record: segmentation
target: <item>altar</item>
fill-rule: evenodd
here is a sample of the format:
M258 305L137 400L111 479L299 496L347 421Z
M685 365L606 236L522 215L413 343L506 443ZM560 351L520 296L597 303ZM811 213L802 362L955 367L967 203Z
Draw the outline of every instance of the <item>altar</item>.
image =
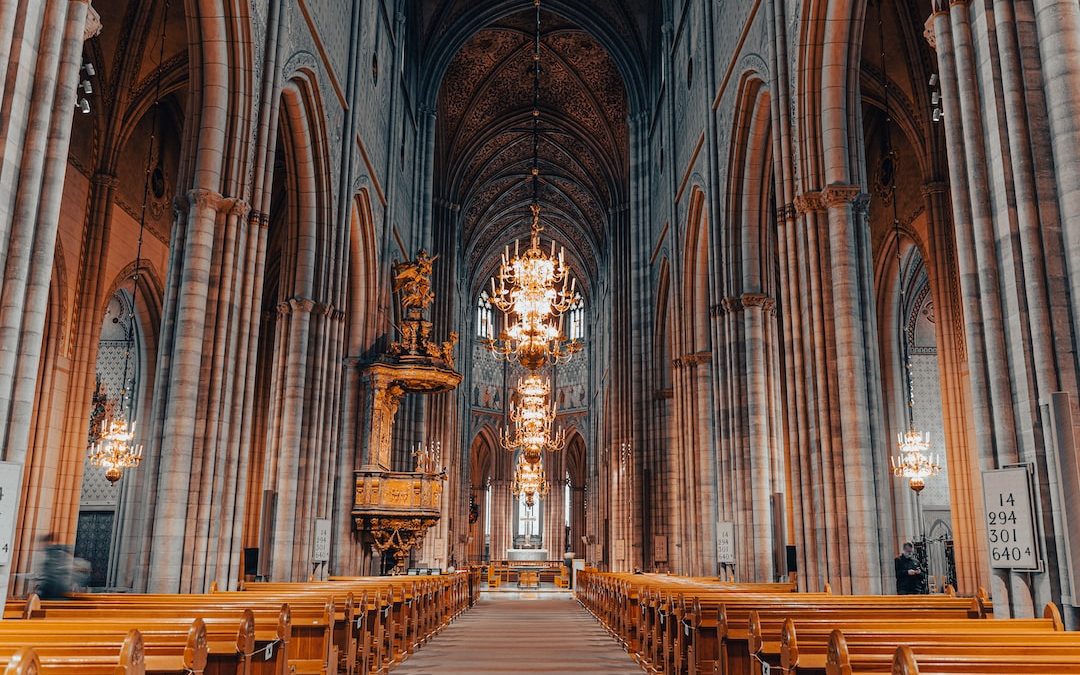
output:
M506 560L513 561L547 562L549 559L549 552L545 549L506 549Z

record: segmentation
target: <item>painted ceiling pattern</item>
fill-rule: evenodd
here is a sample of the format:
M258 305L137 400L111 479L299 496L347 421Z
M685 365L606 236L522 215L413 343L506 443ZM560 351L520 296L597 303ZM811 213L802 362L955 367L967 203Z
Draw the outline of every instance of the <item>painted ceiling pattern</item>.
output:
M532 77L533 15L528 10L504 18L470 36L451 62L439 90L436 191L444 199L461 207L460 231L467 264L477 274L491 264L504 244L514 238L527 236L533 188L529 179L533 148L531 122L533 103ZM542 12L540 115L542 134L539 148L544 235L566 247L570 264L578 268L578 275L594 279L601 264L600 251L605 250L609 213L625 202L628 182L627 95L617 65L596 39L552 13Z

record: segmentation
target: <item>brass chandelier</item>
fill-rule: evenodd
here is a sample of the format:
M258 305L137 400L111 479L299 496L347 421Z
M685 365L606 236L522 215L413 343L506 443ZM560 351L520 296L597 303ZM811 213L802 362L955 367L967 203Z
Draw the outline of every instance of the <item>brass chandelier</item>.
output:
M498 336L487 341L486 346L495 354L518 362L529 371L536 371L548 362L557 363L567 360L583 346L579 342L568 340L563 333L561 315L571 309L577 301L576 284L564 262L564 250L560 248L557 255L555 241L551 241L550 252L545 250L541 240L542 225L540 220L541 208L539 198L540 171L539 167L541 38L540 1L534 0L536 24L533 59L534 64L532 125L533 154L530 175L533 193L529 246L521 253L516 241L512 257L508 245L503 252L499 273L491 279L491 303L506 315L507 328Z
M531 463L539 462L542 452L546 450L553 452L560 450L565 446L566 438L565 429L555 430L554 426L557 412L554 404L549 404L550 396L550 383L546 378L534 373L520 379L517 388L517 402L511 401L509 418L514 425L514 434L510 433L509 429L504 429L501 441L502 446L507 450L516 451L520 450L524 458Z
M89 460L92 465L105 469L105 478L111 483L117 482L122 476L125 469L137 467L141 463L143 454L143 445L135 443L136 422L127 420L122 411L110 420L103 421L101 431L96 442L91 445L89 452ZM122 406L126 396L120 400Z
M531 462L523 455L518 459L511 487L512 493L515 497L524 498L526 505L530 508L535 505L536 496L545 497L550 493L550 484L547 480L541 461Z

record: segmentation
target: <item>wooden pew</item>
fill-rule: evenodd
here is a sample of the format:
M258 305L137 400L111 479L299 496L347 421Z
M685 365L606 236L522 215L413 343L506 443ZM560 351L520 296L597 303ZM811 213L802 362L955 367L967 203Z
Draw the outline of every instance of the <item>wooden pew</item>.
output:
M196 602L191 598L207 596L152 596L132 594L94 594L103 597L102 603L91 600L67 600L37 601L33 595L24 608L32 622L54 620L107 622L133 626L151 626L156 622L190 622L199 619L207 631L208 661L214 672L247 672L259 675L286 675L293 666L300 672L313 672L311 661L307 656L310 646L302 643L313 638L304 632L309 626L294 626L293 609L286 603L212 604L208 601ZM325 624L324 614L315 621L315 628ZM323 648L320 639L317 648ZM229 664L239 662L235 668Z
M143 636L133 630L119 639L106 644L57 646L43 645L35 648L24 645L15 645L0 643L0 662L5 675L14 674L36 675L40 673L69 673L76 672L80 675L144 675L147 671L143 648Z
M972 600L950 596L839 596L826 593L795 593L794 584L738 584L711 579L670 577L663 575L602 574L590 571L579 575L578 599L612 632L648 671L667 674L723 672L728 675L740 675L760 670L755 659L770 655L766 648L773 649L779 666L779 642L784 622L788 617L809 618L841 624L871 617L894 621L912 618L952 620L985 617L992 609L984 593Z
M78 653L81 649L122 643L134 631L138 631L145 656L146 671L150 673L202 673L206 671L208 649L206 637L206 627L202 620L163 622L142 622L136 630L132 621L83 621L0 621L0 645L15 647L34 646L42 658L52 650L72 650ZM237 672L237 660L233 653L231 673Z
M888 620L875 617L843 621L817 618L788 618L784 621L778 641L773 642L770 628L760 629L757 655L759 659L790 673L824 673L832 634L837 628L852 639L865 643L879 642L894 646L908 640L919 641L929 636L935 639L962 641L970 639L987 639L1002 644L1024 644L1029 641L1050 636L1073 638L1063 633L1064 627L1057 609L1052 603L1047 606L1042 619L917 619L907 618Z
M865 641L855 638L849 640L842 630L836 629L831 637L825 672L831 675L859 675L863 673L889 673L911 675L916 673L967 674L999 673L1006 675L1018 674L1080 673L1080 636L1070 633L1052 632L1041 636L1027 635L1020 644L1010 643L996 635L967 638L929 635L918 638L904 636L905 644Z

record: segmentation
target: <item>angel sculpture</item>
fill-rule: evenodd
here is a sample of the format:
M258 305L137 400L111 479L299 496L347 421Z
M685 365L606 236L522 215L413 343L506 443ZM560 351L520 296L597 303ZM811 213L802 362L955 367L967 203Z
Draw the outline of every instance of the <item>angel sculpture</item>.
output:
M398 262L393 265L393 292L399 294L402 312L407 314L414 310L418 312L427 308L433 301L435 297L431 289L431 278L432 266L438 255L431 257L426 250L420 250L415 261Z

